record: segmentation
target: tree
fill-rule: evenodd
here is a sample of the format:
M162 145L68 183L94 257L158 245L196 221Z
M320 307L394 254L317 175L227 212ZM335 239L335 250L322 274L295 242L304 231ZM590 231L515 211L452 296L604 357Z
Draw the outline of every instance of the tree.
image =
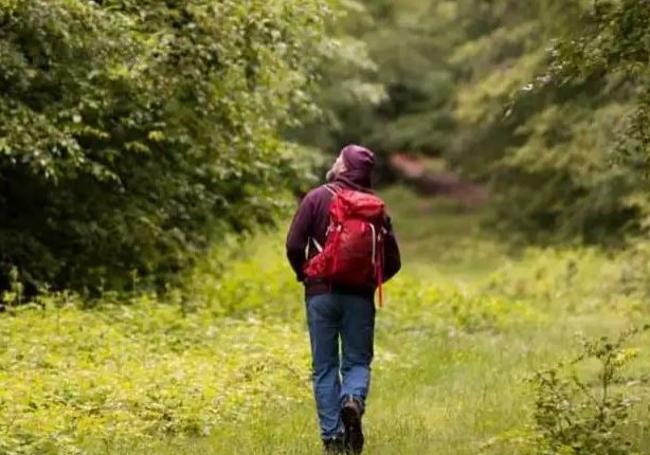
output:
M614 164L611 154L625 125L624 114L633 107L640 88L632 79L629 65L644 66L647 42L647 2L623 1L594 3L577 0L538 0L523 2L516 0L400 0L396 2L364 2L365 8L347 27L365 42L377 71L359 75L360 80L385 86L386 97L377 104L329 102L337 121L323 126L328 134L314 135L336 145L352 141L366 143L383 154L399 152L443 156L457 171L491 186L493 197L490 224L510 236L539 241L576 240L603 242L621 238L621 234L637 232L648 211L639 183L639 174ZM635 156L632 163L639 163L641 155L631 150L649 142L638 127L649 114L641 109L621 156ZM604 71L599 61L620 62L618 71ZM338 87L336 80L327 86Z
M242 232L273 221L279 203L277 196L290 182L303 178L294 158L296 147L282 140L279 130L294 122L297 112L312 109L309 90L324 38L323 28L330 11L325 1L247 0L136 1L132 0L0 0L0 276L15 266L32 286L44 285L119 289L128 286L135 273L161 286L226 231Z

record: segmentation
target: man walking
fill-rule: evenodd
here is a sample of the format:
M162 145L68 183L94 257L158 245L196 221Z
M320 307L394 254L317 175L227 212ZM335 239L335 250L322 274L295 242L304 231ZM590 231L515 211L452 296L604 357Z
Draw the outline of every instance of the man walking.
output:
M362 452L364 441L361 421L370 384L370 368L373 356L375 308L374 297L377 285L393 277L400 269L400 254L389 218L383 215L380 221L379 233L368 223L372 247L372 264L378 263L377 280L366 280L362 285L358 277L348 276L345 284L339 280L307 276L305 265L322 251L332 233L330 207L339 193L371 195L371 177L375 162L374 154L364 147L353 145L344 148L327 175L328 183L309 192L302 201L293 221L287 237L287 256L298 278L305 286L306 301L313 367L313 383L322 437L326 453ZM375 261L376 238L381 240L381 258Z

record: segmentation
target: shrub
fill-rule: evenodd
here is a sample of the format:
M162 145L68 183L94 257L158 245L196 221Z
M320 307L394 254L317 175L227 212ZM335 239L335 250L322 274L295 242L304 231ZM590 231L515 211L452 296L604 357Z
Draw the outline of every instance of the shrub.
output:
M583 341L583 353L573 361L536 373L531 381L536 391L535 412L536 451L541 455L630 455L636 453L634 439L626 432L632 427L644 426L643 422L634 417L631 409L640 398L637 390L638 386L647 383L647 377L630 377L625 375L623 369L639 354L636 349L626 347L628 341L637 331L631 330L624 333L615 341L606 337L593 341ZM599 369L595 380L582 378L574 369L593 360L598 361Z
M0 0L0 220L0 290L12 266L19 268L21 279L32 288L45 285L119 289L129 286L134 274L150 278L155 285L164 283L225 232L240 232L271 222L281 203L277 195L305 177L293 163L294 147L280 140L278 132L311 106L308 95L328 8L325 0L310 0L298 3L284 0L166 1Z

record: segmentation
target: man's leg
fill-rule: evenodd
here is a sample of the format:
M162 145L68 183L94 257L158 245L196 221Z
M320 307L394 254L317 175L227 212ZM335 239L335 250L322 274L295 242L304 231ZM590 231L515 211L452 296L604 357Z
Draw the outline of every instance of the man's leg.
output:
M307 314L311 344L313 375L313 384L321 429L322 438L326 440L340 436L343 429L340 414L340 408L339 404L341 388L339 372L339 338L342 316L341 306L331 293L307 298Z
M358 400L363 410L369 389L371 364L374 352L373 348L374 342L375 308L373 300L359 296L340 295L343 311L343 317L341 333L343 346L343 355L341 372L343 379L341 394L341 404L351 397Z
M345 445L354 453L361 454L364 444L364 438L361 419L364 411L370 383L370 367L373 356L375 309L373 299L344 295L340 297L344 313L341 334L343 345L343 357L341 370L343 378L341 394L341 414L345 429Z

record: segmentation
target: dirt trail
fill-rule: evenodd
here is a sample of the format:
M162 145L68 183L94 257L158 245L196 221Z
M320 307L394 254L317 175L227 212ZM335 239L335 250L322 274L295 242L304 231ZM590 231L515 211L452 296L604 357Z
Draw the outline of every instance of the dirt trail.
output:
M390 162L391 167L400 177L413 186L423 195L445 197L456 201L468 208L477 208L487 203L489 196L487 189L481 185L461 179L457 174L448 171L434 172L428 169L424 158L419 157L404 153L396 153L391 155Z

